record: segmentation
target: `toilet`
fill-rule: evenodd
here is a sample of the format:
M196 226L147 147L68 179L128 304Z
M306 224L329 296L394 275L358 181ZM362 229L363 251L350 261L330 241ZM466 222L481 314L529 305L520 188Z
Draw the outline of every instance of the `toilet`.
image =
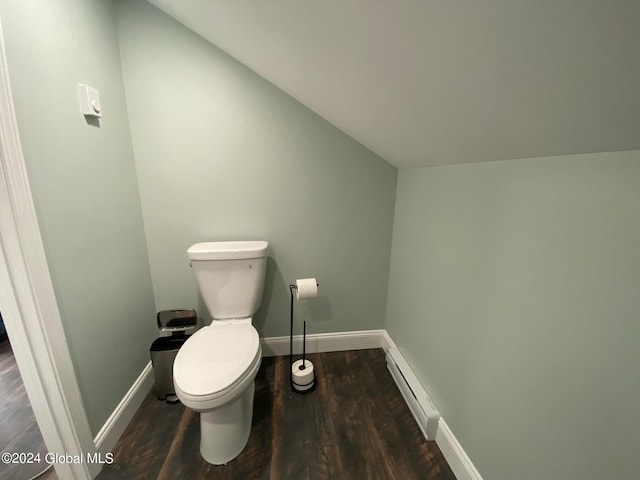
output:
M256 375L261 363L261 349L258 333L252 324L252 317L260 305L263 291L266 267L266 251L269 244L265 241L239 241L235 242L208 242L195 244L186 251L194 272L200 293L213 320L210 325L202 328L192 335L177 352L173 368L173 380L177 397L187 407L199 413L201 429L200 450L202 457L208 462L215 465L225 464L238 456L247 444L251 427Z

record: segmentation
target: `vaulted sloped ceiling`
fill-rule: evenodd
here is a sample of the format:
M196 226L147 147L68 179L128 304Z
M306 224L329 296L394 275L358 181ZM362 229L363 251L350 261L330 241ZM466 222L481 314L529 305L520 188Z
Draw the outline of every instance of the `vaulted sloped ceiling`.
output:
M147 0L283 90L398 168L591 152L640 149L640 0L265 0Z

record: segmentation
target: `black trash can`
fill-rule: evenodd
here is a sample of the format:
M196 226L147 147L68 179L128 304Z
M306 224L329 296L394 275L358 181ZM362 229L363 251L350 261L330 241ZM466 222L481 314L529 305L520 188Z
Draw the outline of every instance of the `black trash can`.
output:
M172 335L156 338L149 349L154 372L154 389L158 399L173 402L177 401L173 380L173 362L180 348L190 336L186 333L197 329L197 313L194 309L165 310L158 313L157 318L158 326L161 331L170 331Z

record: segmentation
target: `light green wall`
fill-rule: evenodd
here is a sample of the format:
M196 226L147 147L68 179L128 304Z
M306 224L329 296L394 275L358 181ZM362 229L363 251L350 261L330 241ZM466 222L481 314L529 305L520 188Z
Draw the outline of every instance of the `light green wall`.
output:
M497 162L399 171L386 326L483 477L492 480L636 478L640 466L636 450L640 419L637 412L640 393L638 361L640 294L640 151Z
M19 130L46 254L67 339L91 429L96 434L149 360L148 348L155 334L155 312L139 197L123 88L113 6L105 1L57 0L1 0L0 9ZM99 127L87 124L80 112L77 83L88 83L99 90L104 113Z
M260 77L159 10L143 1L122 1L116 3L122 64L157 308L195 307L205 314L186 255L186 248L198 241L260 239L270 241L270 256L263 304L253 322L264 337L289 334L289 294L287 285L300 277L317 276L322 297L306 304L308 311L296 304L301 316L312 320L308 327L311 333L383 328L397 170Z

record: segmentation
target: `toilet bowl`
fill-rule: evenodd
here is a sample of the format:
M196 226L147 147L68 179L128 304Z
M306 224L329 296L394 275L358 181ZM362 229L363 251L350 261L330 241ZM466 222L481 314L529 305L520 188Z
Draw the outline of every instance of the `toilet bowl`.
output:
M176 394L184 405L200 414L201 432L200 452L203 458L211 464L224 464L237 456L246 445L250 434L253 404L255 378L261 363L261 349L257 332L251 324L214 323L210 326L202 328L188 339L177 354L174 364L174 381Z
M173 368L173 380L177 397L187 407L199 413L201 429L200 448L201 455L207 462L217 465L226 464L240 454L248 442L251 427L256 376L261 363L261 350L258 333L252 324L252 317L260 305L265 278L267 242L261 241L245 242L209 242L195 244L186 251L195 275L200 293L213 319L211 325L204 327L192 335L177 352Z

